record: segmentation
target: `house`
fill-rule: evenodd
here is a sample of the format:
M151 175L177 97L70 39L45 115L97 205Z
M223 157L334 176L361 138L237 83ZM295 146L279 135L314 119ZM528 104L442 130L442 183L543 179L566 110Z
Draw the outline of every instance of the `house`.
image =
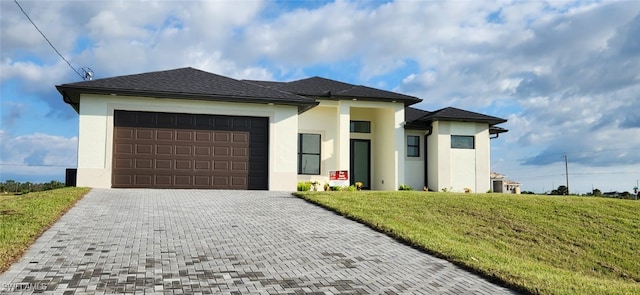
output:
M495 193L502 193L521 194L520 183L506 179L506 176L502 174L494 172L491 172L490 176L492 185L492 191Z
M329 182L329 171L346 171L350 182L361 181L365 188L375 190L395 190L403 183L418 189L428 187L434 191L444 188L462 191L465 187L481 193L490 189L490 138L508 130L494 126L507 120L454 108L446 108L432 112L411 107L422 99L398 93L316 77L289 82L238 80L191 68L169 70L65 84L56 86L66 103L72 106L79 114L79 129L77 185L104 188L205 188L222 189L294 190L299 181Z

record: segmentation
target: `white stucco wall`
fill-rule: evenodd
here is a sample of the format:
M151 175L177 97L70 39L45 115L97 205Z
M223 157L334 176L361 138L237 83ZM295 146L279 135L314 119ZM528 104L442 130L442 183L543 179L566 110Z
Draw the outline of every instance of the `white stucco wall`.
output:
M296 189L297 179L297 138L298 120L297 107L275 105L217 102L189 100L161 99L138 97L126 97L82 94L80 102L79 123L78 168L77 185L98 188L111 188L111 180L113 135L113 118L114 110L124 110L180 113L268 117L270 122L269 175L269 190L292 191Z
M424 186L426 186L425 182L424 173L425 169L424 164L424 160L426 156L424 150L425 145L424 136L426 133L425 131L417 130L405 130L404 144L405 152L405 180L403 183L408 185L414 188L414 190L422 190ZM407 136L418 136L420 140L420 152L419 157L409 157L406 155L407 143Z
M490 189L490 148L488 123L437 121L432 124L434 133L428 137L428 180L430 188L438 191L445 189L457 192L463 192L466 187L475 192L485 192ZM475 149L451 149L451 135L474 136L475 144Z
M329 178L328 173L329 170L339 170L339 160L338 153L339 149L338 140L338 108L334 105L327 106L326 104L322 104L299 115L298 124L298 129L297 133L321 134L321 154L320 175L298 175L297 179L301 182L306 181L317 181L321 183L328 182Z

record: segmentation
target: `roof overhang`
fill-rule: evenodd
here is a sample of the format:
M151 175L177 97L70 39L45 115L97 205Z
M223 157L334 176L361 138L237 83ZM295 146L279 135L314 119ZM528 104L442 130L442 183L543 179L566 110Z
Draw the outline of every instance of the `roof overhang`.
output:
M209 95L184 93L153 91L148 91L102 88L61 85L57 85L56 88L63 97L64 102L72 106L77 113L79 113L80 105L80 98L81 94L107 95L112 95L132 97L147 97L154 98L177 99L197 100L225 102L242 103L252 103L263 104L284 105L297 106L299 114L304 112L318 105L319 102L304 99L302 96L300 100L284 100L286 99L271 100L268 98L262 98L239 96L217 95L213 94Z
M405 107L421 102L422 102L422 99L415 100L413 99L398 99L382 98L370 97L352 96L330 95L332 94L326 95L312 95L296 94L301 95L306 97L325 100L340 101L366 101L377 102L394 103L399 102L403 103Z

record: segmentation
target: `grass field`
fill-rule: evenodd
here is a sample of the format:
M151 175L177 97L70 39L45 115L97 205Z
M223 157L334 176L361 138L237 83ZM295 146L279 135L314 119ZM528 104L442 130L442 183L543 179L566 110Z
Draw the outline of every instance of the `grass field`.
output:
M640 201L578 197L484 194L431 193L419 192L362 192L312 192L296 193L300 197L321 205L427 251L500 282L521 292L539 294L640 294Z
M0 195L0 273L5 272L13 262L20 258L29 246L47 229L56 221L82 197L90 190L86 188L64 188L54 190L30 193L25 195Z

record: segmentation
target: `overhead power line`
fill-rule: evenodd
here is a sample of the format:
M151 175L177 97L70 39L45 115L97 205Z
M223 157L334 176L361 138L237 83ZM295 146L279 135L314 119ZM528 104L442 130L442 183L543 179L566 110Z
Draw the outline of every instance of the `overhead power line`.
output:
M73 71L84 80L91 80L93 76L93 72L90 68L82 69L85 74L81 74L78 70L74 68L68 60L63 56L46 36L38 27L18 2L17 0L13 0L22 12L27 18L34 27L42 36L56 53L60 56Z

